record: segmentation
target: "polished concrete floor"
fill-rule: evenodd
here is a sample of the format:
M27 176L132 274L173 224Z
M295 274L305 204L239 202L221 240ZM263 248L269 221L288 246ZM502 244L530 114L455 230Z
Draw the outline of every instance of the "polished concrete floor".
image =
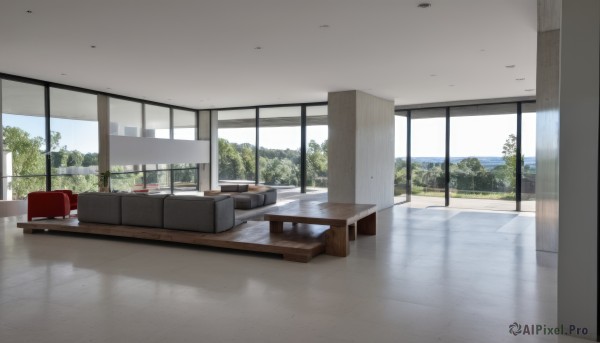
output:
M0 342L403 342L585 342L574 338L550 336L512 336L508 331L510 323L556 325L556 254L536 254L533 214L463 211L443 209L419 209L396 206L378 214L378 236L362 236L351 244L351 255L345 259L322 255L305 264L284 261L274 256L188 246L54 233L24 236L15 226L16 218L4 218L0 236Z

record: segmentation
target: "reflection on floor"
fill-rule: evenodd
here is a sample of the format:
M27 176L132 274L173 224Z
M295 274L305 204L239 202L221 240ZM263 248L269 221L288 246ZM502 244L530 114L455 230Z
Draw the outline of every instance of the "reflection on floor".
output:
M463 209L488 210L511 211L516 211L516 202L513 200L474 199L463 198L450 198L450 208ZM445 201L443 197L433 197L413 195L412 194L410 202L402 205L414 208L426 208L434 206L444 206ZM525 201L521 201L521 211L526 212L535 212L535 200L529 200ZM396 201L396 203L407 201L404 195L403 197L397 197L395 198L402 201Z
M396 342L580 342L573 338L550 336L512 336L507 330L511 323L556 325L556 254L536 253L533 214L461 211L442 209L416 209L397 206L378 213L378 235L362 236L352 243L351 253L346 259L322 255L305 264L288 262L269 255L235 252L190 246L63 234L24 235L15 227L16 217L4 219L0 233L0 342Z

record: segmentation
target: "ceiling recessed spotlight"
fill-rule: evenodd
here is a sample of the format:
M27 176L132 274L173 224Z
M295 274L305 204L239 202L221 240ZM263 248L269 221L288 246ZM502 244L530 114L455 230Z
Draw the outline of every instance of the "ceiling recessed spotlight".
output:
M450 84L449 87L455 87L455 85L454 84Z
M324 25L320 25L319 28L330 28L330 25L326 24L322 24Z
M486 52L486 49L480 49L480 52Z
M59 74L62 76L66 76L68 74L64 73Z
M420 8L427 8L431 7L431 3L427 2L421 2L423 3L419 3L418 6Z
M111 90L111 88L109 87L107 88L105 89L107 90Z
M535 91L535 89L525 89L526 92L531 92Z
M521 81L525 80L525 78L517 78L514 80Z
M436 77L438 75L436 74L431 74L428 76L432 77Z
M94 48L92 49L96 48L96 45L91 45L90 48Z
M27 14L31 14L34 12L31 10L27 10L26 12Z
M260 50L264 49L260 46L258 46L253 49L255 50Z
M511 69L516 67L517 66L513 64L511 65L506 65L505 68L507 68Z

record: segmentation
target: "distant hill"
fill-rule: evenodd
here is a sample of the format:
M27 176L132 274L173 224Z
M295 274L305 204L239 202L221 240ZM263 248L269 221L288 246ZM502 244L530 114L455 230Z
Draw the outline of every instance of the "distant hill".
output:
M490 170L499 165L503 165L504 161L502 157L494 157L484 156L482 157L478 156L474 156L479 159L482 165L488 170ZM433 163L440 164L444 162L445 157L411 157L413 164L414 162L423 163ZM524 164L526 165L535 166L535 157L524 157ZM455 164L468 157L451 157L450 160L451 164Z

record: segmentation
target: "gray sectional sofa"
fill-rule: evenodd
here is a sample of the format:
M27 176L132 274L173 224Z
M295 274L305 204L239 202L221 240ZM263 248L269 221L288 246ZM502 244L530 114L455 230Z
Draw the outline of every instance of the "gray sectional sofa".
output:
M213 233L223 232L233 227L235 223L234 200L228 196L183 196L158 194L154 195L122 193L92 193L79 193L77 216L80 222L133 226L139 226Z
M233 185L222 185L220 191L213 191L213 194L230 195L234 200L236 210L237 209L242 209L246 210L269 205L277 203L277 193L276 189L265 187L250 186L246 184L240 185L237 184Z

